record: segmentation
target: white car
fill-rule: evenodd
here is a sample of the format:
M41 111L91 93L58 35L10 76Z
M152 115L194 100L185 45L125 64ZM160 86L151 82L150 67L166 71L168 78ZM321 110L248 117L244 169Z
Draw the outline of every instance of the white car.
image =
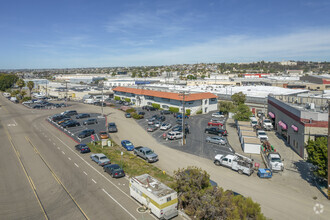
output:
M163 123L160 128L160 130L167 130L171 128L173 126L169 123Z
M161 122L157 121L153 124L158 128L161 126Z
M34 102L30 100L28 101L22 102L22 104L32 104Z
M213 117L222 118L226 117L224 115L219 113L220 112L215 112L217 113L213 113L212 116Z
M167 138L170 140L181 139L183 137L182 132L174 132L172 131L167 134Z

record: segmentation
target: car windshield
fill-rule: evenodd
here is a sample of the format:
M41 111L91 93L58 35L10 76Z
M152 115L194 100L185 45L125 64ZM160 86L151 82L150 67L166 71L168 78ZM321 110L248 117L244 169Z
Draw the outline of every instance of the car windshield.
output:
M126 146L132 146L132 143L130 142L126 142Z
M106 156L102 156L101 155L100 160L106 160L108 158Z
M279 158L272 158L271 161L274 162L281 162L281 159Z
M147 150L146 152L146 156L147 155L153 154L153 151L151 150Z
M264 120L265 123L270 123L270 120Z
M259 135L266 135L266 133L264 132L259 132Z
M100 132L100 135L106 135L108 133L104 132Z

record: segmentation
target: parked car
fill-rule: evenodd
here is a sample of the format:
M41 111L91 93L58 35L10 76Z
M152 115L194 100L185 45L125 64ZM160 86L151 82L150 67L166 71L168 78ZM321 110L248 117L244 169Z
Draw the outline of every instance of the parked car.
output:
M154 118L149 118L151 119L147 119L148 123L148 125L153 125L156 121L156 119Z
M70 116L62 115L55 115L52 117L52 121L56 122L65 118L69 118L70 120Z
M83 122L84 125L97 124L98 124L98 123L97 119L91 118L93 119L89 119Z
M140 115L143 115L144 117L145 113L146 112L141 111L137 113Z
M108 173L111 177L116 178L124 177L125 175L124 170L117 164L110 164L103 166L104 171Z
M166 117L162 115L161 116L157 115L156 120L161 121L165 121L166 119Z
M64 128L71 127L81 126L80 125L80 123L76 121L72 120L65 122L60 125Z
M227 143L226 139L223 138L218 136L207 136L206 138L206 142L217 144L225 145Z
M103 139L108 139L109 137L108 133L105 131L100 131L99 134L100 138Z
M82 114L78 114L76 117L76 119L89 118L90 116L90 114L84 113L80 113Z
M78 138L84 138L90 136L95 133L94 129L88 129L84 130L78 134Z
M220 118L224 118L225 116L219 112L215 112L217 113L213 113L212 116L213 117Z
M180 113L176 115L177 120L178 118L182 118L182 114ZM188 119L190 117L187 115L185 115L185 118Z
M149 132L153 132L153 131L157 130L158 127L154 125L149 125L147 128L148 133Z
M116 124L112 122L110 123L108 123L108 132L111 133L119 131L117 129L117 128Z
M178 132L170 131L169 133L168 131L167 137L168 139L173 140L177 139L181 139L183 136L182 132Z
M212 119L212 120L208 122L208 126L221 126L222 128L223 124L223 121Z
M85 144L79 144L75 146L76 150L77 150L81 153L87 153L91 152L89 147Z
M221 136L225 136L227 135L227 131L223 129L219 129L218 127L208 127L210 128L205 128L205 133L213 134Z
M158 109L151 106L143 106L142 109L145 110L150 111L154 111L158 110Z
M97 163L97 164L101 166L106 166L104 165L110 164L110 161L104 154L100 153L98 154L92 154L90 157L92 160L93 161Z
M182 125L178 125L174 127L173 126L172 131L174 131L182 132ZM189 127L187 126L185 126L185 134L189 134L190 132Z
M35 105L31 108L36 109L40 109L46 107L44 105L38 104L36 105Z
M57 124L61 125L63 123L71 120L71 118L65 118L63 119L58 121Z
M134 145L128 140L123 140L122 142L121 140L121 144L127 151L131 151L134 150Z
M169 123L164 123L160 126L160 130L167 130L171 128L173 126Z
M151 150L151 149L147 147L139 146L134 149L134 154L138 156L139 156L144 159L148 162L151 163L149 162L154 162L158 161L158 155Z
M129 113L125 113L125 117L127 118L131 118L131 114Z
M163 115L169 114L172 114L172 112L168 110L163 110L159 112Z
M68 110L61 113L63 115L70 116L77 115L78 114L76 110Z
M158 128L161 126L161 122L157 121L153 124Z

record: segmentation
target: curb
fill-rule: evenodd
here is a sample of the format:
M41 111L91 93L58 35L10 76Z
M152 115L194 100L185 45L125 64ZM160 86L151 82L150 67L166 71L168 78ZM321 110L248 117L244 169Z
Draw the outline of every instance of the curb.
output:
M66 133L62 131L62 130L57 127L46 118L45 120L55 128L66 135L66 136L70 138L78 144L81 144L79 142L70 136Z

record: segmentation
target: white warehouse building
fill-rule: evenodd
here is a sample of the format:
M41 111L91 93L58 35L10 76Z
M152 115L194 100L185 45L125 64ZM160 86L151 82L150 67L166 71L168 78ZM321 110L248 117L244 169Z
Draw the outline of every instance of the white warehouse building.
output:
M136 106L140 106L151 105L154 103L159 104L161 108L167 110L171 107L179 108L179 111L182 112L183 96L178 93L158 91L152 90L131 88L125 87L117 87L113 89L114 95L119 97L123 100L129 98ZM217 96L208 92L203 93L193 93L185 95L184 102L185 100L185 110L190 109L190 114L196 114L199 110L204 114L213 111L217 110Z

